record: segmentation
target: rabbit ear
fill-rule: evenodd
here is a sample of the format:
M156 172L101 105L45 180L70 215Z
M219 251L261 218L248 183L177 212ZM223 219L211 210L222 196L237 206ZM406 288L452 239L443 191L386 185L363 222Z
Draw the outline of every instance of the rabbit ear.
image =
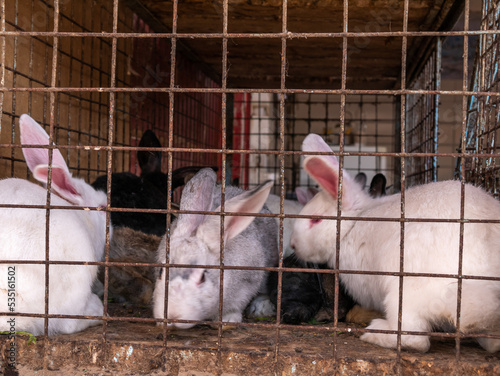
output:
M309 175L320 185L322 189L328 192L335 200L338 196L338 182L339 178L338 174L339 168L338 162L335 160L335 164L332 163L323 156L308 156L304 161L304 168Z
M19 121L21 138L21 144L32 145L49 145L49 136L42 127L27 114L22 114ZM23 148L22 150L29 169L33 172L36 167L40 165L47 165L49 161L49 156L48 149L28 148ZM52 159L52 166L57 166L66 171L69 175L69 170L63 157L59 150L53 148Z
M137 157L139 165L141 169L141 175L156 172L161 172L161 160L162 156L160 151L143 151L139 150L137 153ZM138 147L162 147L161 143L152 130L146 130L143 135L139 143Z
M302 150L306 152L327 152L331 153L332 151L331 147L323 140L321 136L311 133L305 138L302 144ZM335 156L331 155L330 157L326 155L321 157L328 161L333 165L337 165L338 167L338 162Z
M259 213L264 205L268 197L274 182L270 180L251 191L245 192L227 201L225 207L225 212L252 213ZM226 216L224 226L225 234L224 232L225 240L228 240L238 235L248 227L254 219L256 217L246 216Z
M71 203L78 205L83 205L83 199L74 184L74 180L71 175L66 169L59 166L52 166L52 178L51 187L62 197ZM37 165L33 171L33 176L39 181L47 185L49 165Z
M52 160L52 188L61 196L73 204L82 204L82 197L75 186L74 181L63 157L58 149L53 149ZM49 157L49 153L48 149L29 148L22 148L29 169L32 171L34 178L47 185L49 165L48 167ZM24 114L20 116L21 144L32 145L49 145L49 137L43 128L28 115Z
M373 197L378 197L385 196L386 194L386 179L384 175L380 173L377 173L373 178L371 182L369 190L369 194Z
M310 199L314 196L310 194L307 188L301 187L296 187L295 191L297 198L298 202L303 205L310 201Z
M201 211L208 211L211 209L216 181L216 174L211 168L204 168L197 173L185 186L182 195L180 205L180 210ZM180 214L178 217L178 222L177 229L184 234L189 235L193 233L205 219L205 215L197 214Z
M311 187L306 188L302 187L297 187L295 190L296 196L297 194L297 199L300 204L305 205L318 193L318 189Z
M364 189L365 186L367 181L367 177L365 173L361 172L360 172L355 176L354 181L358 184Z
M304 161L304 168L309 175L320 185L322 189L329 193L334 199L338 198L339 164L335 156L321 155L323 156L307 156ZM302 147L303 151L314 152L331 152L331 149L321 137L315 134L310 134L304 139ZM345 172L343 173L345 192L350 192L343 200L346 206L350 204L349 199L355 195L352 191L360 191L361 187L357 186L349 175Z
M208 166L185 166L172 171L172 190L180 186L187 184L196 174L198 172L202 169ZM214 166L212 168L216 173L218 171L218 167Z

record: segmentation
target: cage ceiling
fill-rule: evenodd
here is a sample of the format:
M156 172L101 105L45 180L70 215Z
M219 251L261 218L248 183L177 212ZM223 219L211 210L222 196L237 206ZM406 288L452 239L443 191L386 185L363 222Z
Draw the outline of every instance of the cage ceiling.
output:
M351 89L383 90L398 87L401 74L403 51L407 51L407 66L409 79L428 49L429 38L417 34L417 32L450 30L464 6L462 1L444 0L413 0L409 2L407 27L405 31L404 0L348 0L348 10L345 14L342 0L291 0L287 2L285 18L281 0L229 0L227 7L227 86L234 88L281 88L281 56L286 55L286 88L341 89L343 37L347 35L347 55L346 88ZM152 0L123 0L126 4L150 25L157 32L171 32L175 26L178 36L177 44L184 52L189 51L192 57L203 62L208 73L221 83L223 47L221 42L224 28L224 9L222 0L204 0L182 1L177 4L178 19L173 23L173 2ZM403 35L407 35L407 46L403 47ZM341 34L346 23L348 34Z

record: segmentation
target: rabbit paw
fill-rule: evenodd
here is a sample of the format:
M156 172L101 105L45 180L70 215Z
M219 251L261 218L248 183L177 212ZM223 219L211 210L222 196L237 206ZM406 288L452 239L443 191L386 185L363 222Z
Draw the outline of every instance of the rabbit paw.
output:
M361 336L361 340L383 347L390 348L397 348L397 334L371 333L366 333ZM401 345L403 348L415 350L421 352L427 352L430 346L430 341L428 336L410 335L403 335L401 338ZM386 319L375 319L366 329L385 330L396 330ZM406 329L409 330L419 330L417 329Z
M259 318L271 316L274 316L276 313L275 305L270 301L269 296L265 295L259 295L254 299L253 299L247 308L246 313L249 317L255 318Z
M477 338L478 343L487 351L491 353L494 353L500 350L500 339L488 338Z
M240 312L228 312L230 313L225 313L222 318L222 321L225 322L242 322L242 313Z

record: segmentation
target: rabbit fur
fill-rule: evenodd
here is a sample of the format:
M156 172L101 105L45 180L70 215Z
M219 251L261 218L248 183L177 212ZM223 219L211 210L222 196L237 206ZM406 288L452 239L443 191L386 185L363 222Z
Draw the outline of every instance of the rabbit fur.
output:
M335 299L335 276L329 273L283 272L282 278L281 318L285 324L298 324L302 322L309 322L312 318L319 322L333 320ZM364 324L374 318L382 317L380 313L362 309L358 306L354 306L354 301L345 291L344 287L341 282L339 288L337 315L339 321L347 321ZM326 269L328 264L319 264L307 263L297 258L293 252L284 258L282 267L293 268L311 268ZM318 192L314 189L297 187L296 194L301 208ZM271 301L276 305L277 297L278 273L271 271L268 281L268 286ZM363 172L356 175L356 182L363 187L366 183L366 176ZM290 219L292 224L294 219ZM288 237L288 245L290 240Z
M168 176L161 171L161 151L148 151L138 150L137 158L141 171L140 177L129 172L113 173L111 187L111 207L126 208L157 209L167 209ZM149 234L160 236L166 233L166 215L159 213L115 212L111 212L111 221L114 227L128 227ZM188 166L177 169L172 172L172 191L181 186L198 171L204 167L196 166ZM153 131L146 129L139 143L139 147L162 147L160 142ZM101 175L91 184L95 189L106 192L107 188L107 175Z
M250 317L262 317L271 316L276 313L275 309L277 296L277 289L278 275L274 272L270 272L268 279L268 289L270 292L270 296L252 300L245 313ZM314 293L314 286L309 287L309 280L307 278L300 284L303 288L288 286L291 289L283 293L294 297L289 300L291 300L305 298L308 301L305 308L305 313L301 312L297 314L293 313L284 316L285 322L295 322L301 318L306 317L311 310L308 303L311 299L304 296L309 292ZM289 218L285 217L283 221L283 257L287 260L294 260L293 251L290 246L290 239L293 228L294 218ZM284 199L283 207L284 215L298 214L303 207L303 203L293 200ZM280 215L280 197L270 193L266 203L267 208L274 214ZM305 189L297 188L297 196L303 200L311 199L313 193ZM286 275L293 278L287 285L290 283L294 284L300 280L302 273L290 273ZM275 219L278 226L280 225L280 218L276 217ZM288 310L287 304L281 306L284 311ZM292 310L301 311L302 306L297 308L293 307ZM277 240L279 245L279 232L277 232ZM295 293L300 292L300 297Z
M164 312L166 268L161 268L160 276L156 283L153 300L154 304L153 310L155 318L166 318L180 320L219 320L219 291L220 273L219 269L183 268L169 267L168 272L169 278L167 302L168 306L167 316ZM237 266L267 267L276 265L278 260L277 241L277 226L275 220L270 217L226 216L224 221L224 265ZM170 264L209 265L219 266L220 262L220 216L214 215L184 214L174 221L171 232L169 260ZM257 294L265 292L267 272L252 270L224 270L222 322L241 322L244 309ZM180 209L195 211L219 211L221 202L221 186L216 184L216 175L212 169L202 169L186 184L181 198ZM236 187L227 186L225 192L225 212L262 213L270 213L264 205L272 185L271 181L251 191L244 191ZM157 262L166 263L166 237L163 238L158 250ZM168 323L178 328L190 328L196 323Z
M324 275L318 273L298 272L283 272L282 277L281 306L281 317L283 322L287 324L297 324L310 321L318 312L323 305L323 300L324 296L322 287ZM283 267L292 268L315 268L320 266L313 264L309 264L298 259L290 246L290 239L295 218L284 218L283 243ZM288 200L284 200L284 214L299 214L304 205L317 193L313 190L299 187L296 190L298 201ZM278 285L278 272L270 272L268 280L268 286L270 300L276 305L278 293L277 289ZM280 197L275 195L270 195L266 203L270 210L275 214L280 214ZM278 223L280 218L276 218ZM347 309L353 305L351 304Z
M108 269L108 297L113 298L116 302L121 303L141 305L151 305L153 293L156 280L153 266L110 266ZM109 248L109 261L113 262L148 263L155 263L157 250L161 241L161 237L141 232L125 227L120 227L114 229ZM104 294L104 267L99 267L98 280L101 284L99 286L100 290L97 294L102 297Z
M400 222L342 221L340 232L339 269L361 271L400 272ZM401 327L403 331L428 331L456 324L457 304L457 278L449 278L405 276L403 286L402 319ZM459 224L443 222L406 222L404 228L404 272L431 273L456 275L459 270ZM398 330L399 276L341 274L341 278L351 296L365 308L376 309L385 313L385 319L374 319L367 329ZM500 281L464 279L462 284L460 330L465 333L499 334ZM500 225L495 223L464 223L462 274L486 277L500 277ZM459 219L460 212L461 183L456 181L445 181L409 188L405 195L405 218ZM335 269L337 220L296 219L291 241L298 258L318 263L326 262ZM336 158L328 155L317 156L311 155L304 158L304 169L323 189L302 210L301 215L318 215L337 216L339 166ZM373 199L359 187L347 173L343 172L342 215L348 217L371 217L400 218L401 198L399 194ZM465 219L499 219L500 203L480 188L465 184ZM401 347L426 352L430 346L429 335L401 335ZM388 348L397 348L397 334L369 333L361 335L362 340ZM303 142L303 150L309 152L332 152L319 135L309 134ZM500 339L478 338L479 344L489 352L500 350Z
M384 317L381 313L375 310L371 310L365 309L356 304L345 290L344 284L340 281L339 287L338 308L338 321L344 320L348 322L366 325L374 319ZM335 288L335 278L333 274L327 273L321 274L321 280L323 295L323 305L320 310L315 316L316 321L330 321L334 318ZM374 198L381 197L385 195L386 178L383 174L379 173L372 178L369 189L369 195ZM367 179L366 174L361 172L356 175L354 181L364 189ZM328 264L321 264L320 268L327 268Z
M295 218L285 218L283 222L283 257L286 258L294 252L290 246L290 240L291 234L293 230L293 225ZM284 215L294 215L299 214L304 205L297 201L285 199L283 207ZM280 215L280 197L273 194L269 194L266 204L271 213ZM280 217L275 217L278 227L280 224ZM279 233L278 236L279 239Z
M281 317L283 322L287 324L299 324L303 322L308 322L313 318L318 321L329 321L333 319L333 306L335 297L333 284L334 280L332 274L328 274L308 272L283 272L282 277L281 310ZM344 320L349 309L353 307L354 303L351 298L347 295L341 285L340 287L338 301L338 320ZM326 268L326 264L316 265L307 263L297 258L295 254L292 254L283 260L283 267L292 268ZM270 299L275 305L277 302L277 296L278 272L271 272L268 279L268 288L270 292Z
M101 260L106 240L106 215L104 211L50 209L48 242L50 261L62 261L95 262ZM97 273L97 265L49 265L49 292L48 314L103 316L103 305L97 296L91 292L91 287ZM46 209L20 208L2 207L0 211L0 258L6 260L32 260L43 261L46 257ZM54 206L106 207L106 194L95 190L81 179L72 177L62 155L57 149L53 149L50 204ZM41 314L45 313L45 264L1 264L0 273L7 276L9 268L15 267L15 312ZM0 181L0 204L31 205L46 205L47 189L23 179L9 178ZM35 179L46 185L49 171L49 158L48 149L22 148L25 159ZM19 121L22 144L49 145L49 137L42 127L27 115L22 115ZM99 323L101 320L85 319L50 318L48 322L48 334L73 333ZM16 331L26 331L38 336L44 333L44 318L24 317L14 317ZM9 311L7 304L7 277L0 282L0 311ZM11 317L2 316L0 320L0 331L10 331L7 322Z

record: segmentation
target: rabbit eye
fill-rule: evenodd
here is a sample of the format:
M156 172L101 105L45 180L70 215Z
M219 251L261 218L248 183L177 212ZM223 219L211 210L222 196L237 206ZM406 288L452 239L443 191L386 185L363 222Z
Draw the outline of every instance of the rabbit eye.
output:
M314 218L312 219L310 219L310 227L311 227L316 224L320 223L322 220L323 219Z
M205 272L207 271L203 271L202 275L201 276L199 282L198 280L198 285L199 285L205 282Z

